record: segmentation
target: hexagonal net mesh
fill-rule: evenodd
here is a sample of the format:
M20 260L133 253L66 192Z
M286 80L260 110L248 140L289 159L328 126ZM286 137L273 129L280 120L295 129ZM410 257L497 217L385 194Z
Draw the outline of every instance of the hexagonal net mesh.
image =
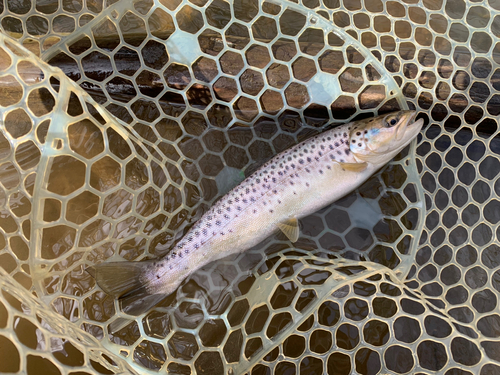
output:
M365 374L392 373L500 374L500 318L497 307L500 288L500 203L498 119L500 111L500 1L428 0L385 1L377 0L304 0L300 3L282 1L148 0L111 2L54 0L32 1L0 2L0 312L0 372L38 374L84 373L263 374ZM427 124L418 141L359 188L331 206L301 220L301 238L293 245L278 233L247 252L211 264L194 273L175 292L146 314L131 317L97 287L85 267L109 260L137 260L164 255L211 204L271 156L332 125L404 108L416 109Z

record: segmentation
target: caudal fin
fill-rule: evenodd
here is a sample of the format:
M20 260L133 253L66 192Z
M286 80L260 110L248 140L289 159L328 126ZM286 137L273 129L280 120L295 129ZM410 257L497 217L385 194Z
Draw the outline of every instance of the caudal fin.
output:
M86 269L89 274L94 277L100 288L106 293L114 297L119 299L121 305L124 312L133 315L139 315L159 303L166 295L157 295L151 287L151 281L148 277L148 269L154 261L149 259L149 261L131 262L116 262L102 263Z

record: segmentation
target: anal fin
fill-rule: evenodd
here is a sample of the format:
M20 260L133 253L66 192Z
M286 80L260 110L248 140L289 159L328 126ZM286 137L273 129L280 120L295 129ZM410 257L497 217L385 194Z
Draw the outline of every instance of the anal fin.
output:
M356 172L360 172L365 170L367 168L368 164L369 163L364 162L360 163L343 163L339 162L340 166L345 170Z
M282 231L291 242L295 242L298 240L299 236L299 230L298 221L296 218L292 218L277 224L278 228Z

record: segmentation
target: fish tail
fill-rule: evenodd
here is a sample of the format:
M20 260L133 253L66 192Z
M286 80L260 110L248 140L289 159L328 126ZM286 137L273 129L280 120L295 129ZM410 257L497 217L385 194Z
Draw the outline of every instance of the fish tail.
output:
M151 284L151 278L148 277L151 267L155 260L146 260L148 261L128 262L116 262L102 263L85 269L94 278L101 289L107 294L119 299L121 305L124 312L133 315L138 315L148 310L162 300L166 295L158 295Z

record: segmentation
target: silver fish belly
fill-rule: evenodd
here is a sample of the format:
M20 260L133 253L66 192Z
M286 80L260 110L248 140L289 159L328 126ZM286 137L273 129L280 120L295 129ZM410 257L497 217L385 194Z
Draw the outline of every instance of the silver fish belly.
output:
M232 254L241 252L257 244L280 228L293 241L298 235L297 220L312 213L333 202L358 187L377 170L391 159L415 137L422 125L422 121L413 122L415 115L412 111L402 111L396 114L350 123L319 134L275 156L223 197L211 207L166 256L160 259L141 262L116 262L97 265L91 272L104 291L121 299L140 300L143 296L172 293L186 277L205 264ZM127 271L128 277L119 278ZM411 128L411 135L406 127Z

